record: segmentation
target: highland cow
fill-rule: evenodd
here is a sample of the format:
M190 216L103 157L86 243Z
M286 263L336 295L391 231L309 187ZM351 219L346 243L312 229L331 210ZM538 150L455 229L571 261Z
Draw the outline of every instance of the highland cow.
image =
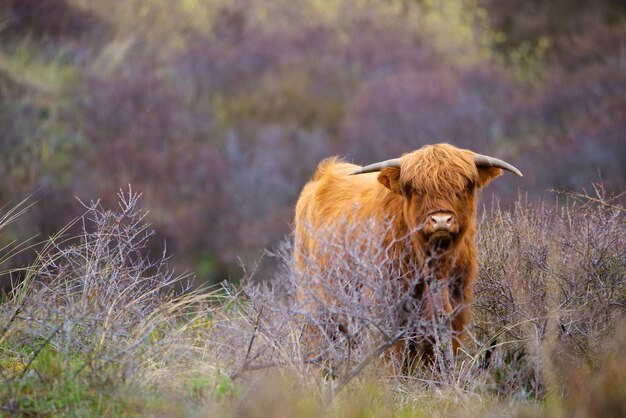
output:
M346 225L357 225L372 221L386 226L375 239L380 241L381 247L390 249L379 262L396 264L387 268L405 282L404 290L425 301L415 315L430 317L433 312L433 305L442 307L449 319L454 353L461 346L470 316L470 307L473 297L473 286L477 273L477 257L475 245L477 192L506 169L522 177L521 172L507 162L446 144L426 146L397 158L362 167L331 158L321 162L311 180L302 190L295 210L295 266L299 281L297 297L306 310L315 310L307 296L317 291L316 301L333 298L322 290L313 288L320 283L307 276L310 272L306 265L314 263L322 270L338 256L327 250L330 239L330 245L344 245ZM430 301L428 287L434 282L441 286L440 300ZM418 276L423 278L411 286L411 279Z

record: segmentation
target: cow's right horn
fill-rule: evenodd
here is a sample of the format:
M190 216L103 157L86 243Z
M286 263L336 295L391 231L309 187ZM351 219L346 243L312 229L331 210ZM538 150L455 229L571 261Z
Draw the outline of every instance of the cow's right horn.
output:
M352 175L368 173L381 171L384 167L400 167L400 163L401 159L399 158L387 160L379 162L362 167L350 173Z

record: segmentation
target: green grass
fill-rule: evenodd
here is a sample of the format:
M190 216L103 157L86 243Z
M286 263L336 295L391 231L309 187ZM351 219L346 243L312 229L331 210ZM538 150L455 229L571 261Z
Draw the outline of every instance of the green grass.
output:
M51 347L46 347L39 352L37 356L27 369L23 368L29 356L20 359L18 368L11 370L19 377L11 383L4 385L0 394L5 410L12 413L24 415L73 416L118 416L131 415L137 412L137 405L131 394L136 391L110 379L112 371L106 370L101 374L87 376L79 371L85 360L79 356L66 356ZM10 359L3 358L3 369L6 370L5 366Z

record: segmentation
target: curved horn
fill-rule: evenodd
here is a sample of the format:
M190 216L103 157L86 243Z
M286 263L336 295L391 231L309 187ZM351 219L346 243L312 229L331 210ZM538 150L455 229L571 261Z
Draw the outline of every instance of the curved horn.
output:
M495 167L503 169L511 172L523 178L522 172L512 165L502 160L496 158L483 155L479 154L474 154L473 158L475 163L477 167Z
M380 171L386 167L400 167L400 158L397 158L388 160L368 165L360 168L350 173L352 175L368 173Z

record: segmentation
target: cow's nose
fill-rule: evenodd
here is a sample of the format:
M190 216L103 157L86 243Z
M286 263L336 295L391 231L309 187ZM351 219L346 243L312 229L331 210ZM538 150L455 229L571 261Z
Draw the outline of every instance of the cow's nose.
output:
M445 231L449 231L452 223L452 215L448 214L439 214L431 216L431 220L434 230L437 231L441 230Z

